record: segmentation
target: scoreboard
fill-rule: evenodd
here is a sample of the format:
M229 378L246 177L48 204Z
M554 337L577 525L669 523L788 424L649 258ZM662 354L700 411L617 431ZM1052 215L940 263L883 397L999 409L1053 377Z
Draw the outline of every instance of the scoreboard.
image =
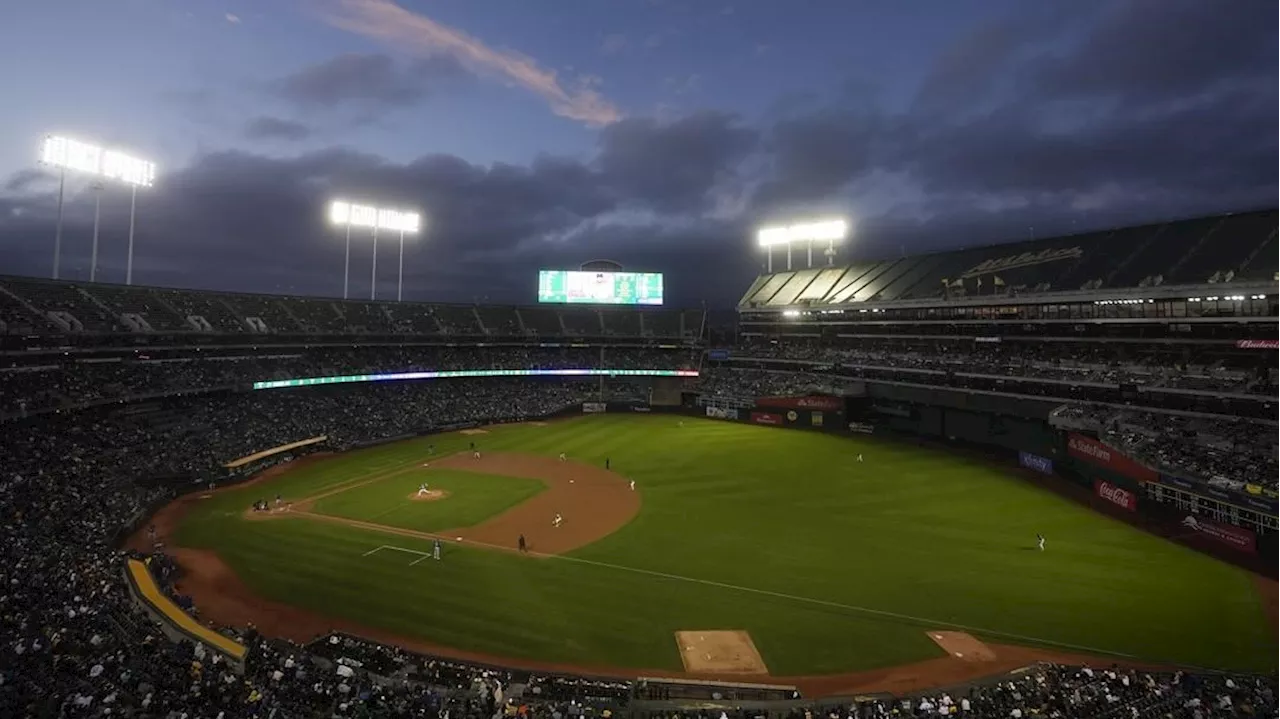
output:
M661 305L663 301L663 275L659 273L542 270L539 274L538 302L543 303L640 305Z

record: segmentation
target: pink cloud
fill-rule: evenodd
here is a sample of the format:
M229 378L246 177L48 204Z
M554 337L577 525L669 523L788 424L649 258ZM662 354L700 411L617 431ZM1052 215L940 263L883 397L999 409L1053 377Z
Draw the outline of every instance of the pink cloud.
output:
M324 7L323 18L334 27L420 54L449 54L476 72L496 76L509 83L520 86L546 100L555 114L594 126L603 126L621 119L622 113L588 83L575 83L575 87L566 87L554 71L543 68L533 59L515 52L495 49L461 31L400 7L390 0L335 0Z

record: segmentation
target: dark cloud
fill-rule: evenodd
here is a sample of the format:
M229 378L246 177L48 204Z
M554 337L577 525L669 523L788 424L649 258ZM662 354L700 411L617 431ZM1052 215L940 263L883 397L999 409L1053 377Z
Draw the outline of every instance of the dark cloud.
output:
M756 131L741 126L733 116L711 111L692 115L668 124L661 124L652 119L626 119L607 127L601 133L599 153L596 164L604 178L628 200L640 202L662 211L688 211L698 209L704 205L712 188L734 174L740 161L757 146L758 136Z
M254 140L274 140L299 141L308 138L311 134L311 129L306 125L300 122L269 116L260 116L251 120L245 125L244 134L247 139Z
M1269 205L1276 198L1277 109L1275 64L1260 65L1258 43L1274 59L1275 39L1255 29L1274 21L1275 7L1248 0L1231 6L1246 17L1218 18L1221 6L1177 2L1083 2L1079 14L1043 13L982 28L946 53L901 110L890 109L864 82L792 103L757 128L725 113L701 112L668 123L636 117L602 129L593 158L540 157L526 165L477 165L452 155L430 154L402 165L342 148L277 159L241 152L207 153L139 197L136 277L142 282L228 289L335 294L341 291L343 233L325 223L324 204L334 196L419 208L426 218L424 233L405 245L408 298L530 302L538 267L568 267L603 255L633 268L666 272L673 303L736 301L764 257L749 242L753 224L789 212L846 211L857 223L853 254L878 257ZM429 94L441 73L398 66L377 56L347 56L295 75L276 88L295 105L313 108L359 103L383 108L410 104ZM27 172L10 178L0 199L0 267L13 272L47 275L56 189ZM64 251L70 274L84 270L92 206L82 188L69 186ZM103 203L103 276L121 276L128 196L106 194ZM371 247L369 232L353 233L352 292L367 297ZM380 240L381 297L392 296L397 237ZM1183 30L1180 22L1203 28L1203 35Z
M419 103L435 90L471 77L468 71L450 56L433 56L405 64L383 54L345 54L298 71L271 84L270 89L279 97L294 105L305 108L336 107L350 103L368 106L393 108L410 106Z

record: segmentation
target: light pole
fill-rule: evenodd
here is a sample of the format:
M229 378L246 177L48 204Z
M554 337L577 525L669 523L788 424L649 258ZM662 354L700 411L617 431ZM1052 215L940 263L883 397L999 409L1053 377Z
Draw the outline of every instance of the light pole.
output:
M344 260L343 297L344 300L348 299L349 281L350 255L351 227L350 223L346 223L345 259Z
M376 300L376 279L377 257L378 226L375 223L373 230L372 266L371 275L371 289L370 300Z
M65 182L65 169L61 169L59 173L60 177L57 210L57 218L56 223L52 279L57 280L59 276L63 214Z
M66 169L72 170L103 179L122 181L132 188L130 215L128 253L126 269L126 283L131 285L137 190L138 186L149 187L154 183L156 168L152 162L117 151L86 143L63 136L49 135L44 138L40 159L41 163L58 168L60 177L54 253L53 279L59 279ZM90 276L91 281L96 280L97 254L102 184L95 181L95 216Z
M95 195L95 207L93 231L91 255L90 278L90 282L94 282L96 279L97 264L99 241L100 207L101 203L101 194L103 187L101 183L95 182L92 187Z
M404 231L402 228L399 233L399 254L398 273L397 296L397 302L402 301L403 279L404 251Z
M792 244L798 242L806 242L808 253L808 267L812 268L813 255L812 250L814 241L827 241L829 245L827 253L830 262L834 255L834 243L845 239L849 231L849 222L839 219L785 226L771 227L760 229L757 234L758 245L766 250L768 259L767 270L772 275L772 251L774 246L785 245L787 252L787 271L792 270Z
M403 262L405 233L418 233L421 225L421 215L416 212L380 208L370 205L360 205L341 200L333 200L329 206L329 218L331 223L345 225L346 243L344 263L343 298L349 298L350 246L351 230L352 226L373 228L373 236L370 300L376 300L377 266L377 245L379 230L391 230L399 233L399 259L397 301L403 298Z

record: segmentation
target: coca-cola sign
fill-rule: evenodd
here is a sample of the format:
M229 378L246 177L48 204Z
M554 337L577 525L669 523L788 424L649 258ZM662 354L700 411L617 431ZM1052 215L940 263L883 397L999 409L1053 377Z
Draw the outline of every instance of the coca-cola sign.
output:
M1250 530L1213 520L1188 514L1182 522L1182 526L1196 533L1215 540L1223 544L1238 550L1249 553L1256 553L1256 535Z
M1108 502L1131 512L1136 511L1138 499L1134 493L1105 481L1095 480L1094 485L1097 496Z
M1238 340L1236 343L1236 348L1241 349L1267 349L1271 350L1280 349L1280 340L1264 340L1255 339L1251 340Z
M1110 447L1089 437L1071 432L1068 436L1068 453L1075 458L1106 469L1126 477L1142 482L1157 481L1157 473Z

